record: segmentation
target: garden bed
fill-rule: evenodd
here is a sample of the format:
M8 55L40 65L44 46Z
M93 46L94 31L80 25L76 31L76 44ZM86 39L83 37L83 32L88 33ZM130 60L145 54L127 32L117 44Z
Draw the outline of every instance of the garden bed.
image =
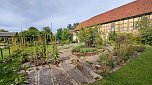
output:
M81 47L77 47L72 50L72 54L78 56L93 56L99 54L99 50L95 48L91 48Z
M151 66L152 62L152 59L151 61L152 55L152 47L147 47L145 51L139 55L141 56L139 57L138 57L130 62L127 62L129 63L117 71L109 74L104 77L104 79L94 83L88 85L140 85L138 84L143 85L150 85L152 84L151 79L152 81L152 75L151 77L152 71L151 72L152 68Z
M91 56L98 55L99 54L98 50L97 52L88 52L84 53L78 52L72 52L73 55L80 56Z

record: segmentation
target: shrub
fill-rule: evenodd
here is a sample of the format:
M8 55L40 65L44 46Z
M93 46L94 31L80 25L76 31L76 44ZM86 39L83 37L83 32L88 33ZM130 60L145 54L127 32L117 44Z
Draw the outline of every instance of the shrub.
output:
M135 55L136 47L137 46L133 46L131 45L127 47L127 51L126 56L130 57L128 56L134 56Z
M137 46L135 50L138 52L143 52L145 49L145 47L143 46Z
M103 45L99 45L95 47L98 49L102 49L103 47Z
M111 53L102 53L100 56L100 62L102 66L102 74L103 76L107 74L108 72L109 74L110 69L114 67L114 61L113 61Z
M102 39L99 32L96 30L92 28L84 29L83 28L79 31L78 35L78 39L79 37L80 42L84 42L87 47L92 47L96 45L101 45L102 43Z
M142 39L141 38L141 42L144 44L147 44L152 46L152 22L149 18L148 20L148 17L144 16L146 17L142 17L141 20L136 22L136 28L139 29L140 35Z
M83 53L92 52L96 52L98 50L94 48L83 48L79 50L81 51L79 52Z
M110 32L109 35L109 41L115 41L117 35L115 31L114 32Z
M75 52L86 53L89 52L96 52L98 50L95 48L89 48L78 46L80 47L77 47L72 50L72 52Z
M102 65L107 65L105 66L111 65L113 64L111 64L112 60L112 55L109 53L102 53L100 56L100 61ZM109 66L111 67L113 66Z
M72 52L80 52L80 48L78 47L77 47L73 49L72 48Z

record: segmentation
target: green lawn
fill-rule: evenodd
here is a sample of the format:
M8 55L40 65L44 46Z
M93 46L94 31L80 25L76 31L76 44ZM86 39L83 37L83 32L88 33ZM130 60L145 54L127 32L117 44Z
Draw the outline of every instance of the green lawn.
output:
M8 57L7 56L9 55L9 49L5 49L5 47L2 51L3 53L3 57L4 59ZM1 52L0 54L0 61L2 59Z
M141 53L139 57L136 59L132 61L128 64L119 70L113 73L109 74L102 80L88 85L152 85L152 47L147 47L145 51L146 52Z

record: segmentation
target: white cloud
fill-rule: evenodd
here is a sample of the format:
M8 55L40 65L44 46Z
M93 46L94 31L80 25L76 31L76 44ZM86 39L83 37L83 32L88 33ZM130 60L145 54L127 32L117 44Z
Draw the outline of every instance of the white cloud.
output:
M46 26L50 26L52 21L53 25L53 31L54 31L58 28L62 27L66 27L67 25L68 24L76 22L81 22L87 19L111 9L127 3L133 1L133 0L91 0L0 0L0 26L12 31L20 31L21 26L23 29L33 26L40 28Z

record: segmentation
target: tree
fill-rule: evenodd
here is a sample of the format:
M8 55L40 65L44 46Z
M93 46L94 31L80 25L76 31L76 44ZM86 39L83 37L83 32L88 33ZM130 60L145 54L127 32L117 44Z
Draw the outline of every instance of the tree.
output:
M72 30L80 23L73 23L73 26L72 24L68 24L67 28L70 30Z
M26 30L20 33L20 35L27 37L27 41L32 41L36 39L38 35L39 34L40 34L39 30L35 27L29 27L28 30Z
M64 30L63 28L62 37L62 41L67 41L68 42L72 41L72 35L66 27Z
M137 21L136 23L136 27L139 31L141 36L141 43L145 44L152 45L152 20L148 19L148 17L142 17L141 20Z
M57 31L56 37L58 41L62 41L62 43L66 44L72 42L72 34L70 33L68 28L63 28L65 29L59 28Z
M83 29L83 28L79 31L78 35L78 39L79 37L80 42L84 42L87 47L91 47L97 45L102 44L102 39L98 31L92 28Z
M63 32L62 28L58 28L60 29L57 29L57 33L56 36L57 40L61 41L62 39L62 30Z
M49 27L43 27L43 31L47 33L51 33L51 28Z
M70 30L74 29L72 28L74 27L70 24L68 24L67 28Z
M73 29L77 27L76 26L80 23L74 23L73 25Z
M39 32L39 30L35 27L32 27L28 28L28 31L31 37L33 34L33 36L37 36Z
M0 29L0 32L8 32L8 31L4 29Z

